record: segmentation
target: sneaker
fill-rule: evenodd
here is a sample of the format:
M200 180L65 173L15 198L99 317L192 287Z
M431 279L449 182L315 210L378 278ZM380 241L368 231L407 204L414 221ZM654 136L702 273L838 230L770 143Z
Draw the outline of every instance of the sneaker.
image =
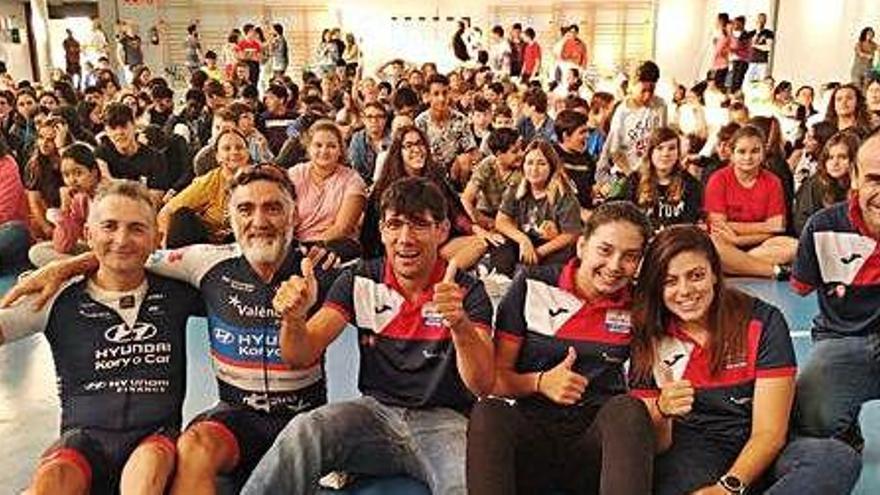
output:
M779 265L774 265L774 279L778 281L788 281L791 276L791 266L787 264L783 264Z

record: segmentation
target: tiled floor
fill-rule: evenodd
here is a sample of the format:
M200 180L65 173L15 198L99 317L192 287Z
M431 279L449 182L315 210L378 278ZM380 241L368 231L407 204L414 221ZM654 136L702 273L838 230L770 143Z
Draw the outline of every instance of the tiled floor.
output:
M53 367L48 347L43 337L32 337L0 349L0 439L0 459L6 460L0 474L0 491L15 492L26 485L40 452L57 436L59 411ZM208 359L205 320L198 319L190 321L188 345L188 383L184 414L186 420L215 401L216 390ZM800 363L805 361L810 349L808 333L810 319L815 312L815 299L796 297L784 284L746 280L737 282L740 286L777 305L785 312L792 330ZM328 380L331 400L339 400L356 395L356 373L358 361L354 331L350 328L332 345L327 357ZM864 459L865 467L855 495L872 495L880 493L880 405L873 403L864 408L862 424L867 443ZM419 484L403 479L363 482L348 492L360 495L397 494L427 494L426 490ZM11 277L0 277L0 295L9 287Z

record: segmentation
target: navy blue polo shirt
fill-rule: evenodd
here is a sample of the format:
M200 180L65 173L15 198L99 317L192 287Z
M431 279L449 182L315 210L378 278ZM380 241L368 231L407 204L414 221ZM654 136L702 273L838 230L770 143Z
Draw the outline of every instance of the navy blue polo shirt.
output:
M627 392L623 363L629 359L632 322L630 310L631 300L628 287L607 298L587 301L576 295L575 278L579 263L576 259L563 266L549 266L527 267L517 274L499 306L496 322L496 338L522 343L515 365L516 372L525 373L550 370L564 359L569 347L574 347L578 356L572 370L590 379L588 387L579 406L599 408L609 397ZM521 403L548 406L551 402L541 394L520 399Z
M791 287L802 296L816 290L820 311L813 321L813 337L832 336L862 336L878 332L880 328L880 249L877 239L871 237L864 222L857 198L854 194L849 201L840 203L815 213L808 221L801 235L791 280Z
M438 260L430 277L428 288L411 300L407 300L389 264L380 258L359 263L339 276L328 293L324 306L339 312L358 328L360 357L359 386L361 392L389 405L414 408L447 407L464 411L472 405L474 397L464 384L459 373L451 332L443 323L440 314L432 310L433 285L442 281L446 268L446 261ZM464 308L471 322L481 331L491 332L492 306L481 282L460 271L454 280L465 291Z
M675 427L688 429L698 435L733 445L743 446L751 434L752 410L755 380L759 378L768 378L794 376L796 372L795 356L788 327L781 312L776 307L755 298L752 308L752 314L746 330L744 355L731 356L717 375L711 375L711 349L704 348L682 331L674 321L669 324L666 335L657 345L655 362L652 376L645 378L631 377L632 395L642 398L659 397L658 377L663 375L663 367L671 370L674 380L690 380L696 392L692 411L676 420Z

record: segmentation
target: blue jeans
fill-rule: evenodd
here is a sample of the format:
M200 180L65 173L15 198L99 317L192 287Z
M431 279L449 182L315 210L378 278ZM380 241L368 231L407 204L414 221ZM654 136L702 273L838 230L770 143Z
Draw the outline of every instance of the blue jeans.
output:
M385 405L370 397L325 405L295 417L285 428L257 466L241 493L245 495L274 494L312 494L317 492L317 483L322 475L334 471L380 476L407 475L425 483L434 495L465 494L465 462L467 418L454 410L442 408L426 409L412 409Z
M846 494L851 493L859 478L862 465L860 455L848 445L838 440L827 438L812 438L802 437L790 441L775 462L771 473L773 481L769 488L764 491L764 495L805 495Z
M841 436L857 423L862 404L880 397L880 335L873 334L865 337L822 338L814 342L812 354L798 380L797 391L797 432L806 436L823 437Z
M16 266L23 264L27 261L27 255L29 243L29 233L26 225L22 222L17 222L13 221L0 225L0 268Z
M835 439L803 437L790 441L760 479L753 483L754 492L766 495L825 495L850 493L858 480L861 468L860 455L848 445ZM690 434L685 436L674 436L672 447L655 460L654 495L686 495L702 487L714 484L728 470L740 453L738 448Z

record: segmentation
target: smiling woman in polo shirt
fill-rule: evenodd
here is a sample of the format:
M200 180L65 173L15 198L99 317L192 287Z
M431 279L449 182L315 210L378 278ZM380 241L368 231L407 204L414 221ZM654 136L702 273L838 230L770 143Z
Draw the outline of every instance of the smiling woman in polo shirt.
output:
M858 477L859 460L854 451L838 440L807 438L787 442L789 418L794 396L795 356L787 324L778 308L724 285L720 259L708 234L694 226L675 226L660 232L653 240L644 256L651 261L651 270L641 270L636 301L636 324L633 336L631 376L632 394L643 399L653 420L659 455L654 466L654 491L655 495L761 493L772 486L772 494L847 494Z
M630 317L630 287L651 229L648 220L636 206L628 202L609 202L596 209L577 240L577 256L563 266L527 267L519 272L496 312L495 395L516 400L515 405L500 399L483 399L474 407L469 424L467 467L468 492L472 495L552 493L554 486L575 494L598 493L604 495L649 494L654 442L648 415L641 402L627 395L623 363L628 359L632 325Z

